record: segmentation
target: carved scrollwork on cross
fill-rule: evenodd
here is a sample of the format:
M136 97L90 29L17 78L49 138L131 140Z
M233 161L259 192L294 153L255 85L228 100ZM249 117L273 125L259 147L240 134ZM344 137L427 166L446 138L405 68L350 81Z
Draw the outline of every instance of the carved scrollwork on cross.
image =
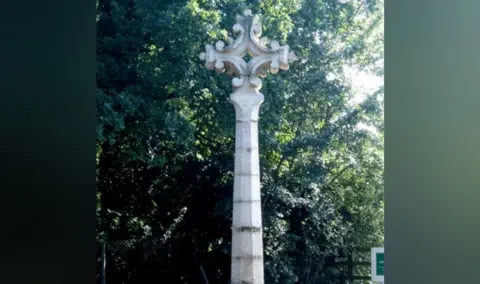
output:
M267 47L265 38L261 38L262 32L262 27L258 16L253 16L250 10L245 10L243 16L237 15L236 23L233 27L233 34L235 38L229 37L227 47L223 41L218 41L214 46L206 44L205 51L200 54L200 59L205 61L207 68L219 72L227 71L228 74L234 75L232 82L234 87L238 88L246 85L258 90L261 88L262 82L260 78L265 78L268 69L271 73L276 74L280 69L284 70L288 70L289 64L297 59L294 53L290 51L288 45L281 46L277 41L271 41ZM251 55L252 59L246 62L243 57L247 53Z

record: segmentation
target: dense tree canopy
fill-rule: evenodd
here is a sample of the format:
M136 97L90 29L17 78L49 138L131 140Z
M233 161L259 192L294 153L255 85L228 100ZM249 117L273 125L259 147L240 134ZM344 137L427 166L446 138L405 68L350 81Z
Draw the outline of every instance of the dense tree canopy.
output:
M230 266L229 254L232 196L235 114L228 98L232 88L229 77L208 71L197 57L205 45L227 37L237 15L247 6L261 16L265 36L290 45L300 59L286 72L267 76L262 91L266 99L260 110L260 148L266 283L338 283L338 269L326 264L344 259L347 252L354 247L369 247L383 245L383 89L367 93L362 101L354 100L359 94L343 73L345 66L381 75L383 66L383 3L373 0L276 0L254 1L226 0L97 0L97 153L98 239L106 239L109 244L128 239L136 247L131 252L109 258L108 283L228 283Z

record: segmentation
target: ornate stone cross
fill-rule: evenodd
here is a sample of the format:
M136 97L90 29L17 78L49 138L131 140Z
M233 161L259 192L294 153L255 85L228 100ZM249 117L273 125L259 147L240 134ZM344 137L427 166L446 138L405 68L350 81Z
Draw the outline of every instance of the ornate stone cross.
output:
M234 77L232 81L235 91L229 96L236 112L236 129L234 183L232 229L231 272L231 284L264 284L263 255L262 226L260 191L260 175L258 141L258 129L259 109L265 97L259 91L262 85L262 80L266 75L268 70L274 74L280 69L287 70L290 62L296 60L295 54L289 51L288 45L281 46L278 42L272 40L267 48L265 39L261 37L262 29L258 16L253 16L251 10L245 10L242 16L238 15L233 30L236 39L230 38L228 47L223 41L218 41L214 46L206 44L205 51L200 54L200 59L205 61L208 69L214 69L220 72L226 71ZM243 57L247 53L253 58L246 63Z

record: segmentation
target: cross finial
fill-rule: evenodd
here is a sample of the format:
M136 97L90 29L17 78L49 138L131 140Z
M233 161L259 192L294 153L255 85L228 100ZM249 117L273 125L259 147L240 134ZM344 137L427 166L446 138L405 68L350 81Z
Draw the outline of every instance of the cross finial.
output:
M288 45L281 46L277 41L270 41L268 48L267 45L267 39L261 38L262 30L259 18L253 15L250 9L245 9L242 16L237 14L236 23L233 27L233 34L236 38L229 37L229 44L227 47L223 41L218 41L214 46L206 44L205 51L200 54L200 59L206 62L207 69L214 69L220 72L227 71L235 76L232 81L234 87L250 86L257 90L261 88L262 82L260 78L265 77L267 68L273 74L277 73L279 69L288 70L289 64L297 59L296 55L290 51ZM253 57L250 61L246 62L243 57L247 53Z

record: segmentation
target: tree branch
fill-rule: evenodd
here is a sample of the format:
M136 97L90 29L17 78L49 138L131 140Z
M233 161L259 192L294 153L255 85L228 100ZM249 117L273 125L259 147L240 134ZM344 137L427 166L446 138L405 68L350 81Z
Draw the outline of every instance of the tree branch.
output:
M336 175L329 181L323 186L322 187L322 188L326 188L327 187L336 180L348 169L352 167L352 165L350 164L341 169L337 175Z
M206 284L210 284L208 280L207 276L205 272L202 264L199 264L199 266L203 279L205 283Z

